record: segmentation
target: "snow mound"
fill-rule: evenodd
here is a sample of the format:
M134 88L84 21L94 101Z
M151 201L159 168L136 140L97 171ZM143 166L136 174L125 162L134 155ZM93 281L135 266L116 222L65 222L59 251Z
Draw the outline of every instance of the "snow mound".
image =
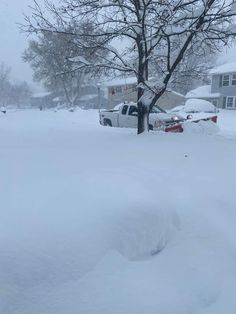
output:
M210 135L215 134L219 132L219 128L216 123L215 123L211 121L198 121L200 122L196 123L191 122L183 124L184 132L184 133L188 133L193 134L191 133L198 134L203 134Z
M117 221L113 240L114 242L114 249L130 260L141 260L146 259L161 252L165 248L179 224L178 217L174 213L167 210L158 210L157 206L149 206L145 205L141 208L135 208L135 210L127 210L129 214L123 215L118 220L118 224Z
M184 107L184 111L188 113L201 112L215 113L216 111L216 109L214 105L210 102L205 100L199 99L188 99Z

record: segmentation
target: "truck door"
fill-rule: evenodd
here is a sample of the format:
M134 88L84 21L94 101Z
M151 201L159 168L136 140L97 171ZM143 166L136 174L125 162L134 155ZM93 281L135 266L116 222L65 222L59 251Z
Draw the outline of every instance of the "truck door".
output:
M127 127L128 122L127 120L128 114L127 116L128 110L128 105L123 105L125 106L122 106L119 116L119 127Z
M131 105L129 108L128 112L127 121L127 127L136 128L137 128L138 120L138 110L136 106Z

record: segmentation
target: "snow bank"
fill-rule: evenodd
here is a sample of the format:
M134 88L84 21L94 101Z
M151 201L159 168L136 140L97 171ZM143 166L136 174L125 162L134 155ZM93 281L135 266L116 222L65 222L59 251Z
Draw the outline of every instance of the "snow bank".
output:
M236 150L236 132L234 112L219 112L220 134L207 136L188 130L186 134L151 133L137 136L135 130L106 128L99 125L97 111L52 111L11 111L0 117L0 165L1 169L0 246L1 253L0 266L0 312L6 314L76 314L154 314L158 313L201 314L235 314L236 273L235 254L236 250L235 213L235 184L236 170L234 166ZM232 131L230 140L224 134ZM199 128L199 124L190 126Z
M192 133L199 134L203 134L210 135L215 134L219 132L219 128L217 124L211 121L199 121L198 123L194 123L190 121L188 122L190 123L185 123L183 124L184 132L189 134Z

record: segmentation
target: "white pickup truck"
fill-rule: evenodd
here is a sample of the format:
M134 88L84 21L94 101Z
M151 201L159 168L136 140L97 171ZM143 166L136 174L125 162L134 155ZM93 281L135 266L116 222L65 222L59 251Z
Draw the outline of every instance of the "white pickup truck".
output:
M136 103L125 103L120 105L116 108L112 110L104 110L100 111L99 116L100 124L106 126L120 127L135 128L137 127L137 120L138 112ZM183 130L181 126L181 123L186 120L186 119L174 113L169 113L163 112L156 106L154 106L152 111L149 116L149 128L152 130L160 130L168 132L182 132Z

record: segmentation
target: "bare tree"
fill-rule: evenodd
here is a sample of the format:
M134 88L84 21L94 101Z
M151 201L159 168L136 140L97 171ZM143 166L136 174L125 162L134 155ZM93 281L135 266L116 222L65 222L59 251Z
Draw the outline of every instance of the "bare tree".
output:
M84 57L91 62L96 57L92 49L83 50L78 44L76 34L79 28L80 32L89 33L96 33L92 25L81 23L78 25L74 22L67 26L64 33L54 32L44 32L37 35L35 39L29 41L29 45L23 54L23 60L31 65L34 72L34 79L37 81L41 81L47 89L55 93L63 96L67 104L73 105L79 96L80 95L81 85L97 74L93 69L84 67L80 69L76 67L76 58L78 54L84 54Z
M198 87L202 85L206 85L210 84L209 71L216 65L217 57L218 59L217 53L208 50L207 46L199 53L193 53L186 56L183 60L178 67L178 70L173 73L170 84L171 88L173 88L177 91L185 95L188 92L192 89Z
M9 102L11 86L10 79L10 74L11 70L3 61L0 65L0 99L1 105L6 106Z
M12 82L10 75L12 69L3 62L0 65L0 105L7 107L8 105L12 105L19 106L28 102L31 94L30 88L26 82L17 82L19 83Z
M96 52L100 62L90 62L82 57L77 68L105 68L136 75L138 84L137 93L138 115L138 133L142 133L148 125L148 114L157 101L164 93L175 73L180 69L183 62L189 54L198 53L207 46L209 51L216 51L223 45L229 44L235 38L236 30L233 22L236 14L235 5L235 0L100 0L63 0L61 5L57 7L48 1L45 1L47 12L46 14L35 0L32 9L32 17L26 17L26 24L24 30L31 33L40 32L52 32L67 33L66 28L68 21L85 21L94 25L99 31L95 34L86 34L77 32L77 41L84 50L99 47L108 52L105 57ZM149 69L151 62L156 62L158 76L153 84L149 82ZM114 40L124 41L123 49L118 50L114 48Z
M24 107L30 103L30 98L32 94L31 88L30 87L27 82L17 82L15 83L11 83L11 87L9 101L10 104L15 106L19 108L22 106Z

